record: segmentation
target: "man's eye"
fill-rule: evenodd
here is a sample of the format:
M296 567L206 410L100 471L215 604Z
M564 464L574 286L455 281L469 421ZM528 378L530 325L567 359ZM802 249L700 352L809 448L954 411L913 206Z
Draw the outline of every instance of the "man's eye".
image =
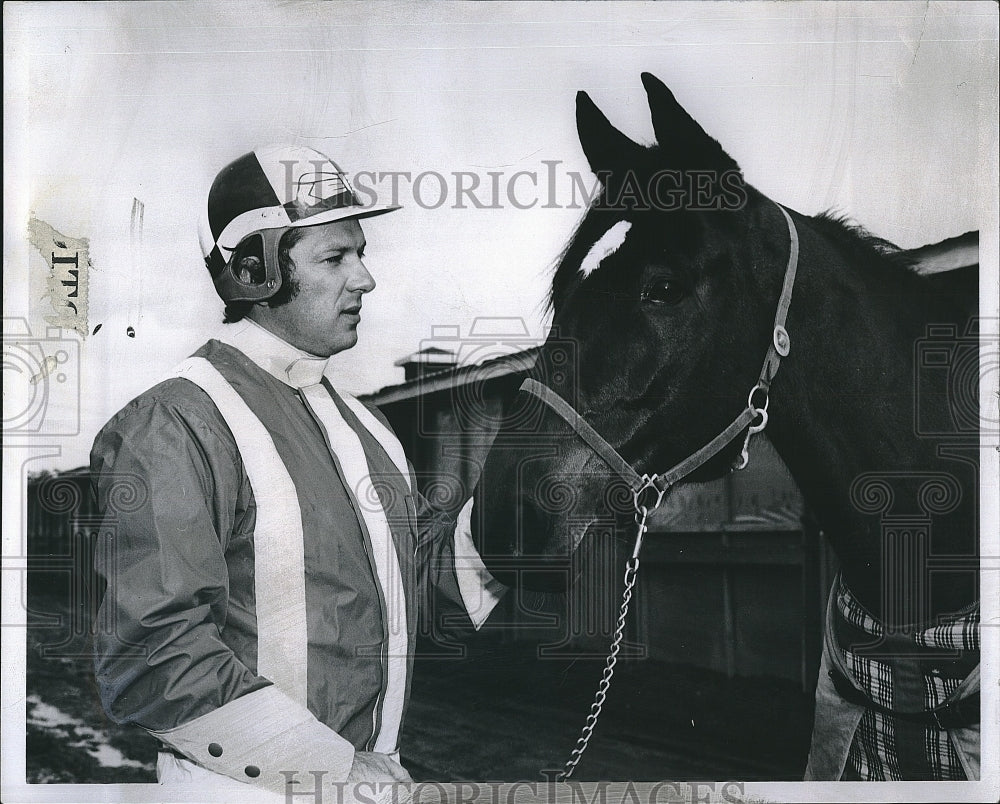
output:
M641 297L643 302L654 304L664 304L669 305L676 304L684 298L684 290L680 283L668 280L660 280L644 288Z
M337 255L332 255L323 260L328 263L334 264L338 264L342 262L343 255L339 254L335 254Z

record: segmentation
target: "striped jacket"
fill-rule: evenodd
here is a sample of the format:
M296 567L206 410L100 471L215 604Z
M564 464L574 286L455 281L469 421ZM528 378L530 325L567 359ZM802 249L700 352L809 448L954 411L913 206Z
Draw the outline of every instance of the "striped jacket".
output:
M168 378L125 406L98 434L91 455L92 474L110 545L96 556L98 569L108 582L100 616L111 626L96 641L95 671L104 707L115 721L139 724L176 751L210 771L278 792L285 790L281 771L325 771L327 782L345 779L356 749L394 753L408 697L420 590L428 580L466 607L478 628L502 592L479 561L467 532L435 517L418 524L425 511L401 447L382 418L329 384L324 360L304 354L251 321L228 326Z

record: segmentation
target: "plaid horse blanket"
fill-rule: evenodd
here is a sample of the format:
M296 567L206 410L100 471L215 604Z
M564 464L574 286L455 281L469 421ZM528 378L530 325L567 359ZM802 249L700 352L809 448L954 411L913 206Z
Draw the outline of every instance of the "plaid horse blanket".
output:
M962 685L979 666L980 655L978 603L939 620L889 631L858 602L841 578L837 581L828 616L828 646L837 653L828 672L841 699L865 706L850 743L841 780L963 780L968 777L949 732L979 725L979 688L966 695Z

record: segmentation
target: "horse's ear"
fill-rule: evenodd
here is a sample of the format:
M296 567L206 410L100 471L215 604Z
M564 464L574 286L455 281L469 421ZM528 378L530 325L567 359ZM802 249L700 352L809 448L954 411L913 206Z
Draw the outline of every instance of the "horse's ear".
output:
M707 134L676 100L672 92L658 78L645 71L641 77L648 99L654 131L662 154L671 167L704 169L739 170L738 164L726 153L718 142Z
M579 91L576 98L576 108L577 126L582 148L592 170L596 174L606 171L616 172L623 167L635 164L645 150L614 127L585 92Z

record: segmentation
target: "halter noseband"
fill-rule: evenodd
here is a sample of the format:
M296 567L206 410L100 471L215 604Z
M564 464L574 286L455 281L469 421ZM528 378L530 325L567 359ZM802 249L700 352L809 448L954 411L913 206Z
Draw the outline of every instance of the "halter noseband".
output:
M734 469L744 469L749 462L748 449L751 436L764 430L768 422L769 388L783 358L789 354L790 338L785 326L797 269L799 250L799 239L794 223L785 209L777 204L788 225L790 250L773 326L772 336L758 380L749 392L746 406L734 420L712 440L665 472L656 474L640 474L562 397L545 385L533 379L526 379L519 388L537 397L566 422L571 428L630 488L635 498L637 512L642 508L640 497L648 489L657 496L653 508L659 505L670 488L714 457L747 429L739 463Z

